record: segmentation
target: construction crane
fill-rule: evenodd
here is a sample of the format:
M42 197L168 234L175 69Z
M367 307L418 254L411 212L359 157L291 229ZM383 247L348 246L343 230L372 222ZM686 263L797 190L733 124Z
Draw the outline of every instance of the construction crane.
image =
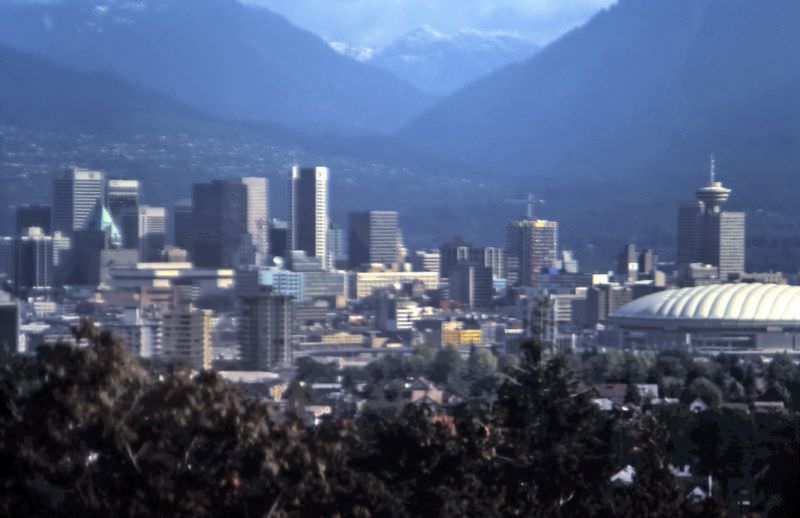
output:
M530 193L526 199L506 199L505 202L508 203L512 203L527 204L527 213L526 215L528 220L534 220L535 210L535 204L544 204L545 200L541 199L537 199L534 194Z

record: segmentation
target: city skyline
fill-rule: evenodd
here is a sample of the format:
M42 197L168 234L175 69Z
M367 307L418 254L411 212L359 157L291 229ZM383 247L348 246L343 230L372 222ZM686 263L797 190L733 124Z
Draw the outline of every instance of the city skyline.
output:
M258 0L0 0L0 330L0 459L0 515L7 516L635 516L784 517L800 508L800 254L794 181L800 148L799 2L791 0Z

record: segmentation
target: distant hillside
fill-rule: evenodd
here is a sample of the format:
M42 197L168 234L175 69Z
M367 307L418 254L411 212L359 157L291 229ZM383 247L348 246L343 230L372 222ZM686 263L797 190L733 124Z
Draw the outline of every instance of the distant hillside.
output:
M235 0L145 0L133 2L118 0L67 0L48 4L0 2L0 43L40 54L58 63L90 71L108 71L171 96L197 109L226 118L270 122L311 132L340 130L350 132L394 130L430 105L429 97L388 73L338 54L319 38L290 24L287 20L265 9L243 5Z
M453 34L443 34L429 27L420 27L398 39L364 60L404 79L421 90L439 95L448 95L477 79L511 63L530 58L539 48L533 41L511 34L482 32L471 30L463 30Z
M800 17L800 3L790 0L624 0L526 62L501 71L443 101L402 131L409 139L438 151L527 174L538 173L617 176L624 171L640 171L641 161L659 157L662 152L679 153L687 150L674 145L692 142L693 149L736 152L743 140L760 139L771 131L793 132L800 106L785 97L800 83L800 35L795 26Z
M0 123L25 126L38 125L56 128L84 129L94 131L114 130L128 132L132 130L146 128L166 130L178 128L185 129L208 123L209 119L163 95L125 82L108 74L78 72L41 59L0 45Z

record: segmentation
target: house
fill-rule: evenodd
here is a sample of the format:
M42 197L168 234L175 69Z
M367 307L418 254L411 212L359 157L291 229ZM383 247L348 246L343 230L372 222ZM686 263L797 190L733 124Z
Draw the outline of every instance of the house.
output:
M622 405L625 401L628 388L627 384L617 383L610 384L599 384L593 386L593 390L599 399L609 399L616 405Z
M640 398L643 402L648 401L659 398L659 386L656 384L636 384L635 386Z
M753 411L759 414L777 413L776 414L784 413L786 410L784 402L780 401L757 401L753 403Z
M433 403L442 404L443 398L443 390L438 387L427 379L420 377L411 382L409 387L409 400L413 403L423 400L428 400Z
M708 493L704 489L699 486L695 486L686 496L687 500L694 502L702 502L708 498Z
M590 401L600 410L606 412L611 412L615 407L614 403L610 399L604 398L594 398Z
M303 419L310 426L317 426L321 423L324 416L328 415L332 415L332 407L327 405L307 405L303 408L304 412Z
M627 466L618 472L610 478L610 482L624 485L631 485L634 481L636 474L636 470L631 465L627 465Z

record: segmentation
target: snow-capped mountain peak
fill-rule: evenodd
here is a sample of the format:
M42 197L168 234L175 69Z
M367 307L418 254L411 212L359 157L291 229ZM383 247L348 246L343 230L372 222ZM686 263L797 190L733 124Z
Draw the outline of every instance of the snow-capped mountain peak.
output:
M526 59L534 54L540 48L535 42L519 34L497 31L483 31L467 28L451 33L444 33L426 24L407 33L383 48L376 51L371 49L366 53L356 53L350 48L333 46L338 51L357 58L389 71L402 78L419 88L433 94L444 95L451 93L472 81L508 64Z

